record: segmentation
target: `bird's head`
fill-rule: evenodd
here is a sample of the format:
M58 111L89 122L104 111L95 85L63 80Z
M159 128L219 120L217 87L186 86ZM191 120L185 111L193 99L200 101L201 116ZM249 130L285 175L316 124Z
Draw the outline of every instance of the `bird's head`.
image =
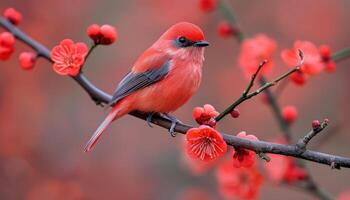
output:
M185 22L181 22L172 26L163 34L155 45L161 45L161 48L174 56L184 59L195 56L195 57L199 57L203 60L204 47L208 46L209 44L204 37L203 31L197 26L191 23Z

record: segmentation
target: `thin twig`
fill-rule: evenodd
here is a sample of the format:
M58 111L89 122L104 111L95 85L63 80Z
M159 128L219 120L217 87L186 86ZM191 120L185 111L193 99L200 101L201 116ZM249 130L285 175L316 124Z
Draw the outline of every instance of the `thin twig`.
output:
M298 143L296 144L298 148L302 149L300 150L305 150L307 145L308 145L309 141L314 137L328 126L328 120L324 120L320 125L320 126L315 129L312 130L303 137L304 138L299 139Z
M254 91L250 93L248 93L251 88L252 87L256 77L259 72L266 62L266 60L262 62L259 66L257 70L253 75L249 84L248 85L247 89L243 92L241 96L227 108L222 112L215 118L216 122L218 122L224 118L227 115L235 108L242 103L247 100L267 89L275 85L279 82L293 73L300 69L304 62L304 58L303 53L300 49L299 52L300 61L297 66L296 66L287 72L278 77L272 81L271 82L267 82L261 86L261 87Z
M250 90L253 86L256 78L264 65L269 61L265 60L264 61L260 63L255 73L253 74L251 79L246 89L243 93L242 96L247 96L247 95L250 91Z

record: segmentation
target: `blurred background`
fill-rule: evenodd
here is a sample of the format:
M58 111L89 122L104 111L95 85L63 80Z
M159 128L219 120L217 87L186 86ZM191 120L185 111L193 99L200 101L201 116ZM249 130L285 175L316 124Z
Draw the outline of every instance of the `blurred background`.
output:
M153 199L186 199L194 191L204 191L207 199L221 199L212 170L200 176L193 174L183 159L182 134L175 138L170 137L166 130L158 127L151 128L143 121L128 115L114 123L91 153L85 154L82 149L92 133L106 115L106 111L97 106L77 84L67 77L58 76L47 61L40 59L33 71L22 71L17 60L18 53L30 48L17 41L15 54L10 61L0 63L0 199ZM35 0L0 0L0 12L11 6L22 12L24 18L19 27L34 38L51 48L66 38L89 43L85 28L92 23L114 25L118 29L119 39L115 45L98 48L89 59L85 69L86 74L97 86L111 94L119 81L128 71L137 57L157 39L163 31L176 22L183 21L193 22L201 27L211 45L206 51L202 85L197 93L187 104L174 114L184 122L195 125L191 115L193 107L209 103L221 111L240 95L248 81L242 74L237 61L239 45L234 38L223 39L217 35L217 24L223 19L220 12L203 13L198 7L198 1L178 0L174 1L156 0L98 0L51 1ZM268 78L272 78L288 69L281 61L280 51L293 45L294 39L309 40L317 45L329 44L335 52L350 45L349 1L310 0L306 1L247 0L243 1L229 0L236 13L240 27L248 37L262 32L278 42L278 50L274 56L276 64ZM350 59L338 63L337 72L313 77L303 88L289 84L279 99L280 105L297 105L300 116L292 128L295 139L309 131L312 119L330 118L331 126L311 142L320 151L349 157L350 126L346 121L350 108L348 104L350 95L349 88ZM238 120L228 117L219 124L219 130L234 135L243 130L256 135L263 140L272 140L281 134L277 124L270 110L258 96L240 106L241 116ZM317 182L335 196L349 188L350 169L332 170L324 165L308 163ZM273 184L266 178L258 199L315 199L308 194L294 189ZM261 166L264 161L258 161Z

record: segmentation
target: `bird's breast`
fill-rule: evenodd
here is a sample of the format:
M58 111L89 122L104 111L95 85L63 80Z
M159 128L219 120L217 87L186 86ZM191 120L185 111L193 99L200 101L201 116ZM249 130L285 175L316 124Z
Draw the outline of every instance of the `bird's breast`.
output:
M160 81L154 84L135 93L134 98L134 104L135 110L138 110L146 112L169 112L173 111L177 109L187 102L193 95L200 85L202 73L202 62L195 62L190 59L174 59L171 61L171 65L169 73Z

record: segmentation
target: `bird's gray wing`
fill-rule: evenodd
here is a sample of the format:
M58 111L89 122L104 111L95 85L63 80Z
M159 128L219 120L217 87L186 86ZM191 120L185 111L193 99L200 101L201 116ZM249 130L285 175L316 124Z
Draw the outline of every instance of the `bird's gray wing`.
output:
M169 71L170 66L170 62L168 61L161 67L160 68L147 70L148 71L138 73L130 72L122 79L113 95L112 100L108 105L112 105L116 103L123 98L138 90L139 90L155 83L159 81L167 75Z

